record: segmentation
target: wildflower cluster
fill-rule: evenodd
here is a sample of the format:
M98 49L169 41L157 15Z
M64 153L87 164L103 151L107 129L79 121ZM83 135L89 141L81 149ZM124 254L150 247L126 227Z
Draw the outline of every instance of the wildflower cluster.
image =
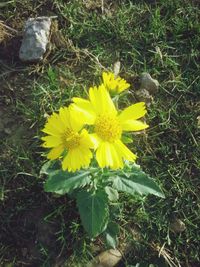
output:
M120 77L115 77L113 73L102 72L102 84L89 88L88 99L73 97L73 103L68 107L61 107L58 113L53 113L48 119L42 131L48 135L42 137L43 142L43 147L50 149L47 158L51 160L62 159L62 169L70 172L74 172L83 168L88 168L94 156L100 168L109 167L113 170L123 168L125 159L133 163L137 156L132 152L129 149L122 141L123 133L131 131L139 131L147 128L149 126L138 119L146 115L145 103L143 102L131 105L123 110L118 110L115 105L109 93L120 93L130 87L130 84Z
M130 84L119 77L115 77L113 73L109 73L103 72L102 81L100 85L89 88L88 99L73 97L70 107L61 107L58 113L53 113L48 119L42 131L47 135L42 137L43 143L43 147L50 149L47 155L48 161L43 165L40 173L49 176L44 184L45 191L62 195L68 193L71 197L75 198L80 215L81 221L88 235L93 238L104 232L105 236L108 236L107 245L113 247L117 245L118 226L113 219L118 216L113 204L120 203L119 192L134 195L135 193L142 194L153 194L160 197L164 197L163 193L154 181L135 164L136 156L123 142L126 136L126 132L144 130L149 126L140 120L146 113L145 104L142 102L131 105L123 110L119 110L112 99L110 95L118 94L129 88Z

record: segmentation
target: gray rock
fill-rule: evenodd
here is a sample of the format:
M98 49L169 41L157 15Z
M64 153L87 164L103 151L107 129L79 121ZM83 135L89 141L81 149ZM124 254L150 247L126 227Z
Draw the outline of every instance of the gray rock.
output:
M49 40L51 22L51 18L47 17L38 17L36 18L29 18L26 23L25 26L23 38L19 53L19 57L22 61L27 62L37 62L43 59L43 56L46 51Z
M110 249L101 253L97 256L90 262L85 266L89 267L112 267L116 266L116 265L122 258L122 254L119 250L115 249Z
M113 70L115 77L117 77L119 75L121 66L121 62L119 61L118 61L114 63Z
M150 92L149 93L153 95L153 94L157 93L159 85L159 82L157 80L153 79L149 73L142 73L141 78L141 82L140 89L145 89Z
M197 119L197 128L199 128L200 130L200 116L198 116Z

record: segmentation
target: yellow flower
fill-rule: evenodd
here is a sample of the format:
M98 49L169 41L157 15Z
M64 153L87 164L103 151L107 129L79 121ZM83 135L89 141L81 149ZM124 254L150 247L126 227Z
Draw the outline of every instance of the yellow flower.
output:
M82 167L88 167L90 163L92 156L90 149L94 146L88 133L85 129L81 130L84 124L82 118L81 120L80 114L70 108L63 107L65 108L60 108L59 113L53 113L48 119L47 123L42 131L48 135L42 138L43 142L43 147L51 149L47 156L48 159L53 160L62 157L62 169L74 172Z
M119 77L115 77L113 72L103 72L102 76L103 80L103 83L106 89L111 92L120 93L125 90L129 88L130 86L130 84L128 83L123 79Z
M130 106L125 109L121 112L117 111L111 98L108 92L102 84L99 88L95 87L89 89L89 101L81 98L73 98L74 104L71 106L76 110L82 113L82 118L84 118L85 122L90 125L94 125L94 133L90 135L95 145L96 153L96 158L98 163L100 167L111 167L112 169L123 168L123 160L128 160L134 162L136 157L123 143L121 139L123 131L137 131L142 130L148 127L148 125L138 120L145 115L146 111L144 102L137 103Z

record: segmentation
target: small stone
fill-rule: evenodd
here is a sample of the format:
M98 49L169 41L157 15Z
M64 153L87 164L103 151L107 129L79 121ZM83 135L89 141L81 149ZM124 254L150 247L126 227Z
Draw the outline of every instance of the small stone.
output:
M157 93L159 85L159 82L157 80L153 79L149 73L142 73L141 78L141 82L140 89L146 89L149 93L153 95L153 94Z
M200 128L200 116L198 116L197 119L197 128Z
M186 230L186 227L184 222L179 219L175 218L171 223L170 226L170 230L174 232L175 233L180 233Z
M49 40L51 22L51 18L47 17L38 17L36 18L29 18L26 23L25 26L23 38L19 53L19 57L22 61L27 62L37 62L43 59L43 57L46 51Z
M135 94L136 97L138 101L140 101L145 102L147 106L150 106L153 100L153 98L150 94L148 90L144 89L140 89L136 91Z
M118 61L114 63L113 70L115 77L117 77L119 75L121 66L121 62L119 61Z
M115 249L112 249L105 251L101 253L91 262L87 264L87 267L112 267L116 266L117 262L118 264L121 259L122 259L122 255L119 250Z

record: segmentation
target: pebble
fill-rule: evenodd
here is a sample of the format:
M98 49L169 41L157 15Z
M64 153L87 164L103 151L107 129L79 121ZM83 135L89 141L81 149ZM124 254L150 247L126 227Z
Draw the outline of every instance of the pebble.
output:
M186 226L184 222L179 219L176 218L172 221L174 222L171 222L170 226L170 230L174 232L175 233L180 233L186 230Z
M26 22L24 31L23 38L19 53L19 57L22 61L27 62L37 62L43 59L43 57L46 51L49 40L51 22L51 18L47 17L38 17L36 18L29 18Z
M122 255L120 251L116 249L111 249L106 251L105 251L101 253L91 262L87 264L87 267L112 267L116 266L117 263L122 259Z
M150 74L145 72L146 73L142 73L140 81L141 81L140 88L141 89L145 89L152 95L158 92L159 84L159 82L155 79L152 78Z

